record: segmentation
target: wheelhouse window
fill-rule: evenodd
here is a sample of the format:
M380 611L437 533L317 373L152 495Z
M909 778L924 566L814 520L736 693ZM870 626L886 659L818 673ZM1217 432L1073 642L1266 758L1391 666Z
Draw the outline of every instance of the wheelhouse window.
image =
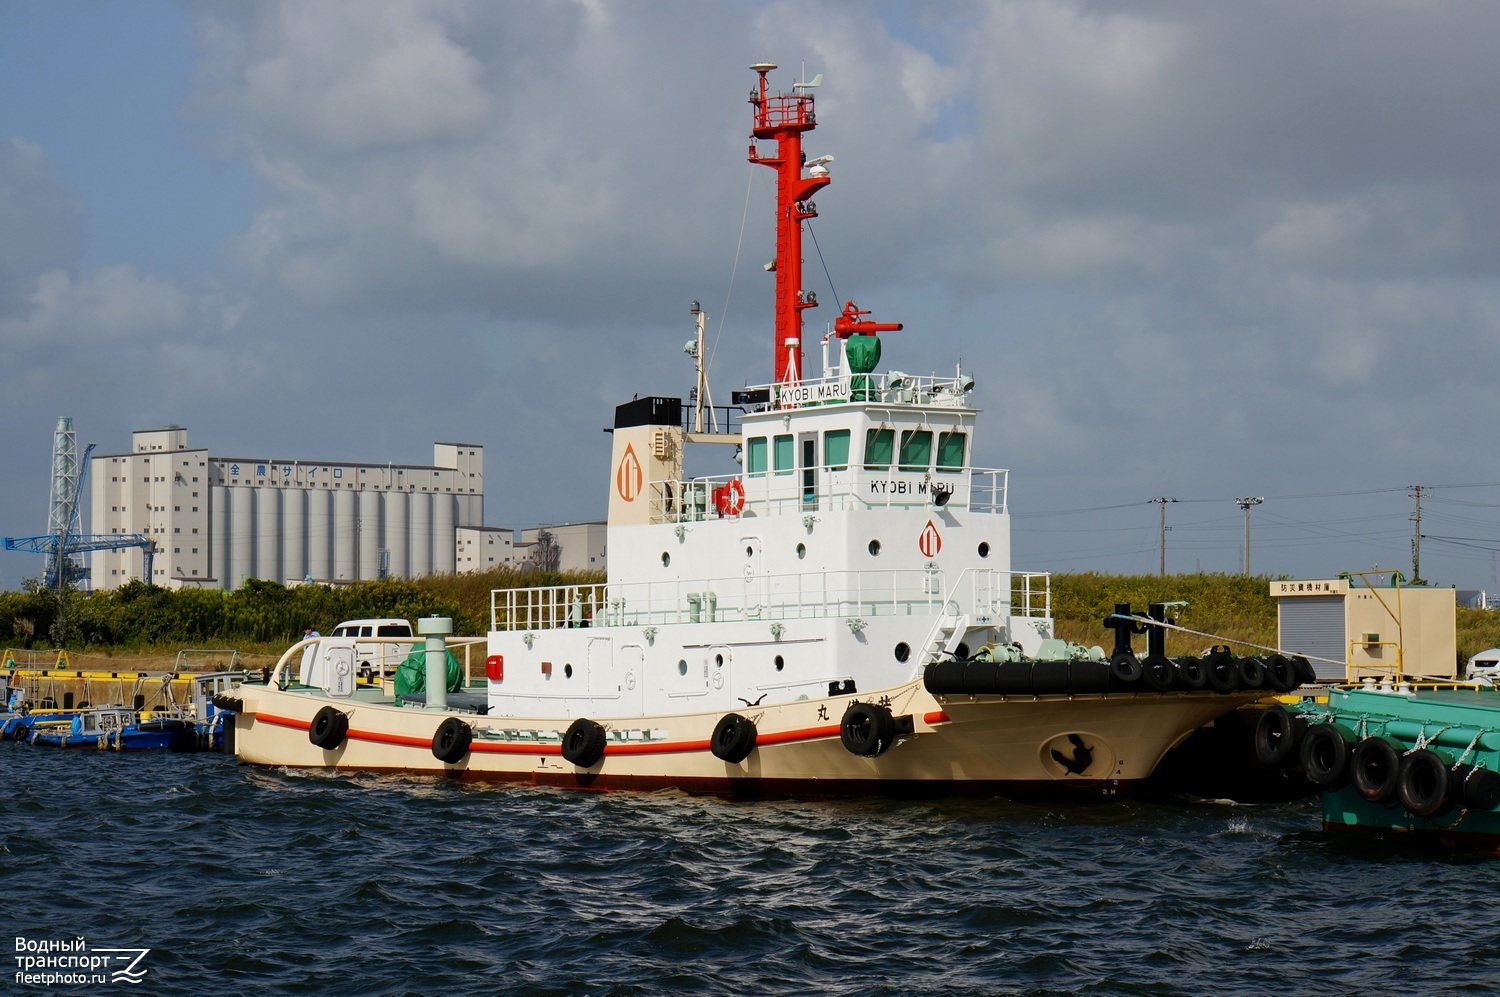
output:
M793 437L789 435L778 435L773 438L773 451L774 471L779 474L790 473L794 467L794 460Z
M832 470L842 470L847 469L849 457L850 439L850 430L835 430L826 432L824 438L824 456L826 466Z
M943 432L939 434L936 466L938 471L956 471L961 469L964 465L966 434L962 432Z
M767 440L764 436L749 439L746 455L746 469L749 474L764 473L767 469Z
M894 443L894 429L868 429L866 438L864 462L865 469L882 469L889 468L892 462Z
M900 458L900 471L920 471L927 470L931 463L932 433L926 430L904 430L901 435Z

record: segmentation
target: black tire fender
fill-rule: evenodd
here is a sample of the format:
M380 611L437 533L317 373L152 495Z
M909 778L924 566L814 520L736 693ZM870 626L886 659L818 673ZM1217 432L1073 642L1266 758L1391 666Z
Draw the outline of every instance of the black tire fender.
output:
M1348 775L1348 763L1352 734L1335 723L1321 723L1311 727L1302 740L1299 756L1302 770L1307 779L1320 789L1331 790L1343 785Z
M1234 659L1234 666L1239 675L1239 683L1242 688L1254 690L1266 687L1266 675L1264 667L1258 659L1251 657Z
M1170 691L1177 685L1178 673L1172 661L1163 655L1147 655L1141 662L1142 676L1146 685L1154 691L1164 693Z
M565 759L573 764L582 768L589 768L598 763L604 754L606 741L606 732L600 724L586 718L578 718L572 722L563 737L562 754Z
M336 750L345 742L348 729L348 719L346 714L332 706L323 706L315 716L308 727L308 738L313 745L328 750Z
M840 737L845 748L853 754L864 757L876 757L887 751L893 744L895 732L894 718L889 708L874 703L854 702L847 707L840 724Z
M1206 672L1201 660L1195 656L1185 656L1174 661L1180 683L1185 687L1192 690L1201 690L1207 686L1208 680Z
M439 726L434 735L431 746L432 753L439 760L450 764L459 762L468 752L472 741L472 728L458 717L448 717Z
M1300 683L1300 677L1287 658L1279 654L1272 654L1262 659L1267 684L1278 693L1287 693L1293 691Z
M1446 761L1432 750L1423 748L1410 752L1401 759L1398 783L1398 794L1403 807L1416 816L1427 818L1438 816L1452 808L1452 782Z
M711 738L710 749L714 756L730 764L739 764L756 748L757 731L754 723L738 713L729 713L722 717L716 725Z
M1202 662L1209 685L1218 693L1225 694L1234 692L1240 686L1240 674L1228 649L1224 647L1216 647L1211 653L1203 658Z
M1254 733L1254 749L1258 763L1270 767L1277 767L1297 757L1297 752L1307 727L1306 721L1292 714L1279 704L1275 704L1264 710L1257 721Z
M1113 680L1121 686L1130 686L1139 682L1142 677L1142 667L1140 662L1133 653L1122 651L1113 656L1109 663L1110 673Z
M1384 737L1372 736L1361 739L1353 748L1350 759L1350 777L1354 788L1362 798L1371 802L1382 803L1394 796L1398 789L1401 764L1401 756L1399 748Z

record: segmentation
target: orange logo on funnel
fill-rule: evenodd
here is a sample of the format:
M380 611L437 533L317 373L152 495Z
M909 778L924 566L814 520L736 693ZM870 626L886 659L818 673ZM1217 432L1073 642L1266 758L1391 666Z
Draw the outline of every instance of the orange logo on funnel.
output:
M617 492L625 502L633 502L641 490L643 474L640 463L634 452L632 445L628 445L617 470L616 477Z

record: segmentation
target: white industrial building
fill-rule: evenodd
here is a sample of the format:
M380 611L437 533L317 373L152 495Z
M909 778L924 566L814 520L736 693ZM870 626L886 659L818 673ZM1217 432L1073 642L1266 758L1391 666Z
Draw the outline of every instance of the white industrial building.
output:
M435 443L432 466L212 456L206 448L189 448L184 427L133 432L131 452L91 458L91 518L93 533L145 534L157 541L152 582L165 587L193 586L234 589L251 577L292 584L310 580L321 583L441 574L493 566L512 556L509 532L483 528L483 448L470 443ZM141 576L143 555L139 548L93 552L90 572L95 589L113 589ZM460 567L460 548L469 560Z
M544 571L564 571L603 570L605 566L607 524L603 520L583 523L552 525L523 529L515 545L515 559L518 566L529 567Z

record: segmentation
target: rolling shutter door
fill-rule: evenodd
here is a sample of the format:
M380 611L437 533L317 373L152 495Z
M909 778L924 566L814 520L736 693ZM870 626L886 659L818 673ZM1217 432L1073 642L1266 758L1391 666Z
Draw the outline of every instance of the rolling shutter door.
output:
M1334 664L1346 660L1346 641L1344 595L1289 598L1279 599L1279 643L1284 652L1308 655L1319 679L1345 679L1346 671L1344 664Z

